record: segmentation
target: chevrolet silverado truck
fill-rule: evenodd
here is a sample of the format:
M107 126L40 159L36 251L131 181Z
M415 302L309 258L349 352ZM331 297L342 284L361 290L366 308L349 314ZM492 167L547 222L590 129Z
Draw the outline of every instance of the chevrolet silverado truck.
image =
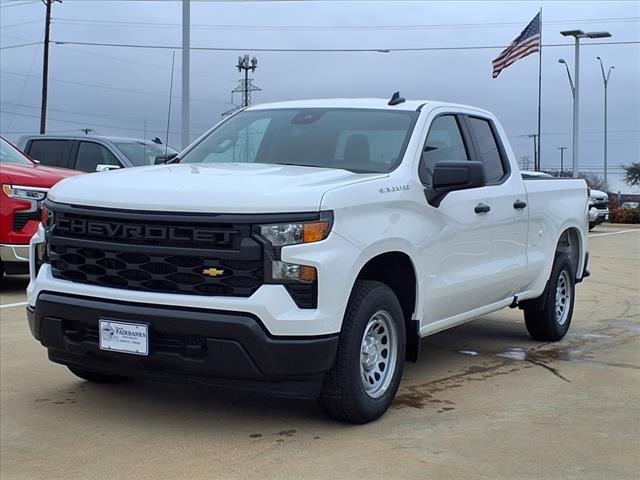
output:
M589 230L591 230L609 219L609 199L607 193L602 191L591 189L590 194L588 207L589 215Z
M62 179L79 173L67 169L47 167L40 165L25 155L5 139L0 136L0 183L2 190L0 194L0 281L5 274L9 275L16 274L24 275L29 273L29 243L32 237L36 232L42 216L41 206L50 187Z
M472 107L429 101L405 101L396 94L390 101L377 99L345 99L301 101L252 106L226 118L167 164L101 173L65 180L50 191L42 224L31 243L31 281L28 287L28 321L33 336L48 350L49 360L67 366L75 375L89 381L112 382L132 377L191 381L315 397L331 418L362 424L380 417L394 400L405 362L418 359L421 338L506 307L521 307L529 334L540 342L558 341L568 332L575 301L574 285L587 275L587 187L583 179L523 179L503 129L492 113Z

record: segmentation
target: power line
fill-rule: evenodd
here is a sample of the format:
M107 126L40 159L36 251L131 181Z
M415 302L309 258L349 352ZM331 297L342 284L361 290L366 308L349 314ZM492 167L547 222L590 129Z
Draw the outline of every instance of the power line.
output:
M40 23L42 21L38 19L39 20L26 21L8 25L2 25L1 28L4 29L20 26L30 24L36 23Z
M115 115L99 114L81 112L72 110L52 108L48 108L49 111L66 114L86 117L110 119L117 120L122 120L132 122L145 122L152 124L158 124L166 126L166 122L163 120L151 120L141 117L131 117ZM0 100L0 104L14 106L18 108L35 109L41 108L33 105L29 105L6 101ZM209 124L193 124L201 127L208 128L212 125ZM178 125L172 125L176 127Z
M0 8L8 8L18 6L28 5L31 4L40 3L40 0L30 0L32 1L15 2L11 2L7 1L0 4Z
M49 79L56 82L92 88L97 88L115 91L144 95L161 97L165 98L166 94L145 91L122 88L90 83L58 79ZM0 70L0 73L25 77L40 79L40 76L23 74L4 70ZM208 99L192 98L193 101L206 102L227 105L230 103L228 102Z
M198 51L251 51L274 52L340 53L344 52L349 53L364 52L383 53L398 52L421 51L441 51L474 50L503 49L507 47L504 45L493 45L491 46L464 46L442 47L410 47L388 48L319 48L315 49L303 48L249 48L245 47L241 48L237 47L191 47L191 50ZM140 48L153 49L177 49L181 48L177 46L159 45L91 42L69 41L54 41L55 44L62 45L76 45L106 47ZM612 45L621 45L640 44L640 41L611 41L607 42L593 42L585 43L585 46ZM560 44L544 44L543 47L573 47L573 43L562 43Z
M8 49L17 48L28 46L37 45L41 44L43 42L28 42L30 43L25 43L7 46L0 47L0 50L4 50Z
M141 132L146 131L142 128L128 127L124 127L120 125L104 124L90 122L92 126L100 127L109 128L120 130L131 131L137 131ZM81 125L86 126L88 121L79 121L69 120L58 118L49 118L49 120L64 123ZM0 113L12 114L18 116L30 118L35 118L39 119L41 116L22 113L15 113L0 109ZM175 135L179 134L179 132L171 131L171 134Z
M199 24L192 24L191 29L239 30L300 30L304 31L312 30L409 30L465 28L490 28L522 25L525 21L520 22L491 22L447 24L420 24L398 25L305 25L257 25ZM134 26L146 28L165 28L169 27L180 28L181 24L177 23L143 22L64 18L56 18L56 22L70 24L108 26ZM611 23L634 22L640 21L640 16L624 17L558 20L545 22L545 25L552 24L587 23Z

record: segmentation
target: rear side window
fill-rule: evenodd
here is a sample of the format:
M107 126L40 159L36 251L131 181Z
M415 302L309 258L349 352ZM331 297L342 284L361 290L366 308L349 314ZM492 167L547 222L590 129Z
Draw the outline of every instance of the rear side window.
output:
M72 141L70 140L46 140L33 140L28 153L31 157L41 162L42 165L58 167L67 167L67 162Z
M474 137L478 151L479 160L483 162L484 166L486 179L488 183L493 183L499 181L506 173L501 154L492 126L489 120L475 117L468 117L469 125L471 133Z
M76 157L75 169L87 172L95 172L98 165L119 165L119 163L115 156L104 146L93 142L80 142L80 143Z

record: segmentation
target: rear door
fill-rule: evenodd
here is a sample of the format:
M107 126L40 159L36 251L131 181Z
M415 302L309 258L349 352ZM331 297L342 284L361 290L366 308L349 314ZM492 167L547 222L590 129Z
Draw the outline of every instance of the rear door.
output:
M56 167L70 168L69 163L70 154L74 140L68 139L57 139L39 138L28 141L25 151L31 158L39 161L42 165Z
M484 279L490 267L491 233L493 222L493 213L485 210L488 200L486 187L450 192L437 208L425 203L425 236L429 239L423 247L421 270L426 298L423 316L427 324L466 314L487 304ZM471 160L474 156L473 147L467 135L463 117L455 112L439 113L432 121L423 148L421 163L426 163L427 173L425 183L429 185L434 165L441 161L458 161Z
M486 288L485 293L488 303L502 301L518 292L526 275L527 264L526 253L529 220L526 190L519 172L512 172L507 152L501 140L501 133L492 119L475 115L465 115L465 119L474 147L477 160L483 162L487 181L486 191L493 218L491 241L491 262L483 282Z

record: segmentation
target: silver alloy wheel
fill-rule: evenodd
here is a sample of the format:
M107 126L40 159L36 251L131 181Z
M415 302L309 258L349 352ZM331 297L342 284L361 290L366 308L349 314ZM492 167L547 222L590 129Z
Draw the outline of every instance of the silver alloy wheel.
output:
M378 310L370 319L365 328L361 344L360 367L361 380L366 393L373 398L378 398L386 392L394 375L397 357L397 330L390 313L384 310Z
M569 278L569 274L566 270L562 270L557 280L556 295L556 302L555 307L556 319L559 325L564 325L568 319L569 309L571 301L571 294Z

